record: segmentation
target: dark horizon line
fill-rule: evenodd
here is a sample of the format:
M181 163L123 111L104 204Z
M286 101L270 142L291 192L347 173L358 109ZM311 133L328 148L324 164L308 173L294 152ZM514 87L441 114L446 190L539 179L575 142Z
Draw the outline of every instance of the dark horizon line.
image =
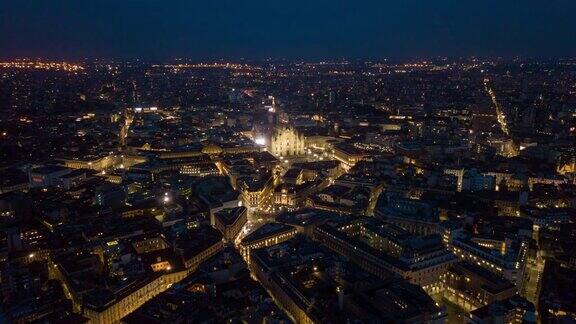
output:
M90 57L76 58L60 56L6 56L0 55L0 61L28 61L65 62L95 62L99 61L112 62L130 62L139 61L143 63L170 63L180 61L199 63L213 63L224 62L228 63L245 62L261 63L272 62L286 62L295 63L299 62L312 63L342 63L347 62L354 63L381 62L392 61L396 62L421 61L439 61L443 60L450 61L491 60L495 60L504 62L517 61L569 61L576 60L576 56L524 56L516 55L512 56L508 55L462 55L446 56L442 55L418 56L420 55L408 56L366 57L344 57L340 58L326 57L293 58L285 57L269 57L265 58L249 57L201 57L195 58L187 57L157 58L135 57Z

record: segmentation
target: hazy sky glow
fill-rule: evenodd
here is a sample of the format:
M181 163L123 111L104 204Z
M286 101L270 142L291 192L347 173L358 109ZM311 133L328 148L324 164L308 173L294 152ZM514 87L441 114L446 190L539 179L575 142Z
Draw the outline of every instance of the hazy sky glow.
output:
M83 58L131 58L168 59L179 57L198 59L225 58L292 58L315 59L408 57L477 55L481 56L576 57L576 0L484 0L480 1L464 0L331 1L327 0L245 0L162 1L138 0L0 0L0 58L36 57L76 59Z

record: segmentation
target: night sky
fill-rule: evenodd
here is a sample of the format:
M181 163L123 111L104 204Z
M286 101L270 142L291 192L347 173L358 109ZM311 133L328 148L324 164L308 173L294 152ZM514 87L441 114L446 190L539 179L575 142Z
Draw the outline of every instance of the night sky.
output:
M268 58L309 59L370 59L445 56L564 57L576 57L576 0L478 0L399 0L395 1L279 0L262 1L258 0L149 1L145 0L0 0L0 58L37 57L56 59L117 58L170 59L180 57L194 59L259 59Z

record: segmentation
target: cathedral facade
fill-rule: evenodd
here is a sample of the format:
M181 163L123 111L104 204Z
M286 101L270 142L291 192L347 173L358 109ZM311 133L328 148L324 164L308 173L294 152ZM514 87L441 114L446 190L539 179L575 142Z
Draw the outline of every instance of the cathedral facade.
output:
M294 127L285 125L279 125L275 127L275 128L273 133L271 137L269 148L270 153L276 156L288 156L303 155L305 148L305 139L304 135L297 131Z

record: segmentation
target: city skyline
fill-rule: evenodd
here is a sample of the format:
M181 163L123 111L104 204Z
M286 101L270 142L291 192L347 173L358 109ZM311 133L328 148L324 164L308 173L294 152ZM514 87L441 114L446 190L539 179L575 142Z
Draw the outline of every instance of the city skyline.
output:
M576 322L576 151L576 1L361 1L162 1L158 0L0 1L0 323L149 324L176 323L313 324L388 323L411 324L550 324Z

